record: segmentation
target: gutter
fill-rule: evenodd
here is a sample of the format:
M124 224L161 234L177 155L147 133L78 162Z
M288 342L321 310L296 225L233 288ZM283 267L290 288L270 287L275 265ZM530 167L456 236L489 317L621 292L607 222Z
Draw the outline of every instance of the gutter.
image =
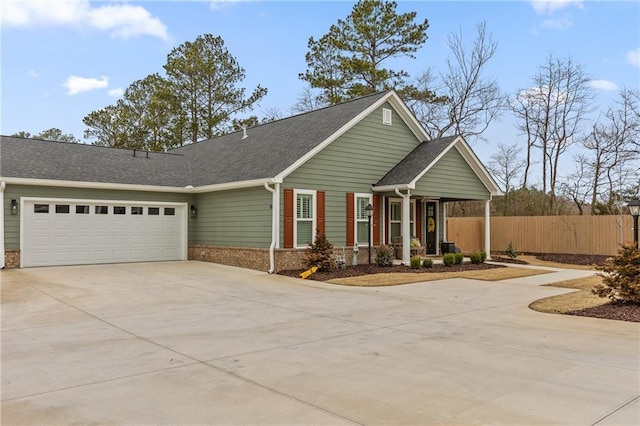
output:
M272 189L266 181L264 184L265 189L272 193L272 240L269 248L269 252L270 268L268 271L269 275L275 272L275 248L278 244L279 232L279 211L280 185L279 183L275 183Z
M4 218L4 192L6 185L5 181L0 181L0 269L5 269L5 257L4 236L5 223Z

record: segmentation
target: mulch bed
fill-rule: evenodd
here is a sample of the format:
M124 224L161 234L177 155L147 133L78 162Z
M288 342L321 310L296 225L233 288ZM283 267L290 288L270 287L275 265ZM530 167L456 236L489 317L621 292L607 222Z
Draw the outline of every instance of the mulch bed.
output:
M504 257L500 256L492 256L492 261L503 263L518 264L523 265L527 265L530 263L529 262L515 258Z
M600 265L604 264L607 259L612 256L602 255L596 255L574 254L538 254L535 258L545 261L549 261L559 263L590 266L591 265Z
M640 322L640 304L607 303L603 305L581 310L566 313L570 315L582 316L606 319L635 322Z
M501 265L477 264L465 263L461 265L453 265L449 267L439 264L434 264L432 268L411 269L409 266L397 265L386 267L380 267L376 265L367 265L348 266L344 269L337 269L325 272L319 271L311 275L307 279L319 281L326 281L337 278L342 278L358 276L370 274L391 273L415 273L454 272L477 270L482 270L506 267ZM298 277L303 270L287 270L278 272L278 274L294 277Z

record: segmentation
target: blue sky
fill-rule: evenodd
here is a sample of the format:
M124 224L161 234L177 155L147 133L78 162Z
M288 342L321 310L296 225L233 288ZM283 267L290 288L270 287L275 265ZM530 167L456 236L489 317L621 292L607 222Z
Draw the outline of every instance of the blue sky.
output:
M260 115L269 108L277 108L286 114L304 87L297 74L306 70L305 56L308 38L322 36L338 19L347 17L355 1L120 1L2 0L1 7L1 101L0 134L7 135L20 131L35 133L54 127L81 139L85 128L81 119L91 112L114 103L130 83L156 72L162 74L167 55L172 48L206 33L222 36L228 49L246 71L245 85L249 93L258 83L270 91L253 113ZM508 94L529 87L532 78L549 54L567 57L584 66L597 89L599 106L607 106L621 87L640 89L640 5L637 1L601 2L574 0L540 1L400 1L397 12L416 11L418 20L429 19L428 41L417 54L417 59L401 61L403 68L415 75L428 68L442 72L449 53L446 43L448 33L462 31L465 41L472 42L478 22L486 21L488 30L500 46L487 72L497 77L502 90ZM486 163L494 145L514 143L519 137L510 116L506 115L485 133L489 140L473 147Z

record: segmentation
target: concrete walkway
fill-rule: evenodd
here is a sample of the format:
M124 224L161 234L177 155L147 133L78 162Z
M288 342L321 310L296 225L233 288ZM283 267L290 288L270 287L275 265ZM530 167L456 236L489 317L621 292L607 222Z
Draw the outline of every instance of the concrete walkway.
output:
M640 425L640 324L538 313L526 308L532 301L568 291L539 284L592 273L552 268L553 273L499 282L457 279L389 287L367 288L344 287L199 262L158 263L26 269L0 272L2 295L2 425L145 424L337 425L342 424L441 425Z

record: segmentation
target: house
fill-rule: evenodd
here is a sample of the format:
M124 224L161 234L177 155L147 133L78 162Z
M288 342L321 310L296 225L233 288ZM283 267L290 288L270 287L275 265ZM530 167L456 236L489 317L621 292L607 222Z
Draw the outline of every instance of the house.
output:
M485 200L487 217L491 198L502 193L462 136L431 140L395 91L386 91L175 149L167 154L7 137L0 138L0 248L2 268L38 266L194 259L270 271L301 267L304 251L319 229L338 248L344 247L349 256L357 245L361 262L367 259L369 237L374 247L402 239L402 262L409 263L411 238L418 238L428 254L440 254L440 242L447 241L445 202L456 200ZM365 207L373 205L371 230ZM489 253L489 228L486 220L485 249Z

